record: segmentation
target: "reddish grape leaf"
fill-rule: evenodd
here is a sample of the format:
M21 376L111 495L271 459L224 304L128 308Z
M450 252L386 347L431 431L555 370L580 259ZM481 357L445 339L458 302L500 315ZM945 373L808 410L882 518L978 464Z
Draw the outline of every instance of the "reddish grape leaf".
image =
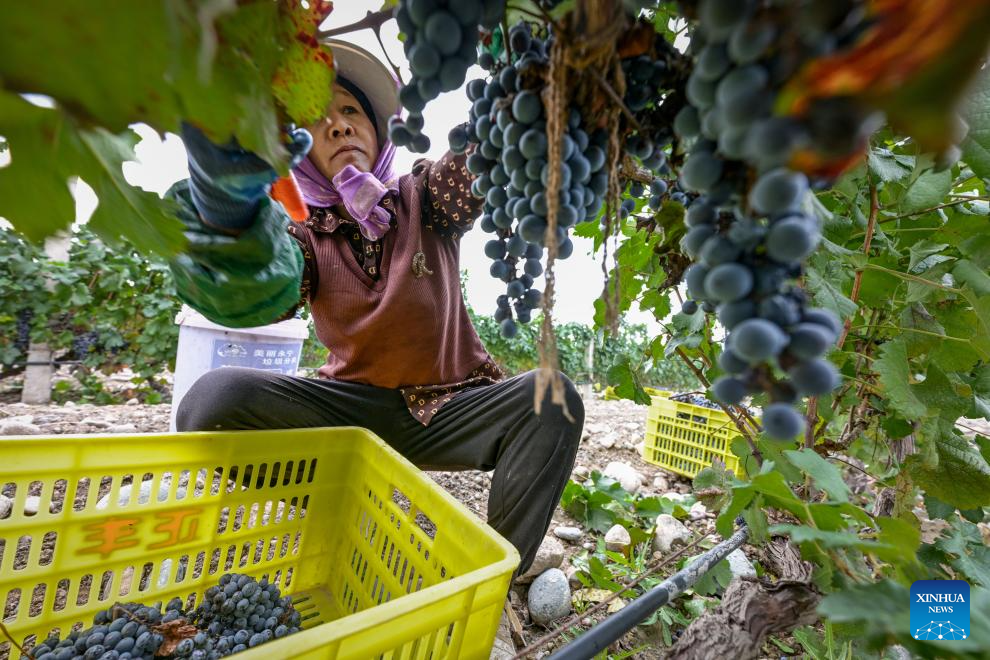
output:
M325 0L313 0L308 8L300 6L297 0L291 3L282 3L283 10L281 19L282 41L287 44L272 80L272 90L274 95L289 116L299 125L309 125L321 119L326 111L329 98L327 92L333 83L333 56L329 48L318 41L314 35L332 9L332 2Z
M941 152L962 137L952 117L962 97L985 56L990 38L990 4L982 0L873 0L871 7L875 21L856 46L808 63L781 94L780 107L791 114L802 114L817 97L850 96L860 99L867 105L885 112L892 126L914 137L924 149Z

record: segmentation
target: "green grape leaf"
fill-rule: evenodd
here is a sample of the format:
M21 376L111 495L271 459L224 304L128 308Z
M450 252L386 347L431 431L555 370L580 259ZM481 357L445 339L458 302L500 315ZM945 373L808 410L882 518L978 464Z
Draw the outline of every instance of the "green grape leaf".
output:
M984 270L968 260L964 259L957 262L952 271L953 276L959 284L969 285L979 296L986 296L990 295L990 276Z
M967 100L963 117L970 127L967 136L961 144L963 159L973 170L977 175L986 178L990 178L990 70L985 70L979 77Z
M923 172L908 188L899 205L900 212L908 213L931 208L941 203L952 188L952 174L950 169L939 171L930 170Z
M922 435L926 443L924 453L908 456L904 464L915 483L929 494L948 504L961 509L969 509L990 504L990 464L968 440L957 433L951 422L933 420L922 425Z
M838 267L834 259L827 259L820 253L813 257L807 271L806 282L806 289L812 294L815 304L830 310L837 314L842 319L849 318L856 314L858 308L857 304L843 294L841 290L833 283L842 280L832 277L832 270ZM846 273L841 277L847 277Z
M944 502L927 493L924 498L925 507L930 519L946 519L956 510L955 507Z
M848 502L849 488L843 479L840 469L834 464L827 461L811 449L805 448L797 451L791 450L783 452L791 463L808 474L819 488L826 491L832 499L841 502Z
M973 392L971 386L953 383L936 364L930 364L924 381L911 387L917 397L928 410L928 414L937 414L948 421L954 422L966 413L970 406Z
M70 177L82 177L100 197L93 227L105 237L124 235L139 248L171 256L184 244L177 221L153 223L172 213L172 206L128 185L118 170L121 162L131 158L132 140L110 137L141 121L160 132L178 132L182 120L201 128L214 142L224 143L233 137L285 175L290 155L282 142L282 124L311 122L325 109L331 95L329 55L313 37L319 22L333 6L329 2L276 3L265 0L205 3L180 2L120 3L109 0L68 0L59 4L58 14L72 20L52 20L51 7L22 2L4 11L4 38L0 40L0 90L4 111L0 113L0 132L10 144L11 165L3 168L7 186L19 189L14 201L4 194L1 211L17 228L33 238L47 236L72 221L74 205L64 190ZM55 100L45 115L17 105L17 94L40 94ZM33 202L23 192L32 190Z
M173 203L159 199L157 195L131 186L124 178L121 167L123 162L134 159L132 149L137 136L129 131L119 137L103 129L81 129L59 109L38 107L13 94L0 92L0 115L3 119L3 130L11 145L11 163L0 170L0 213L30 238L36 241L70 225L75 215L74 201L69 191L68 182L74 176L80 177L92 186L100 201L90 221L90 227L109 240L126 234L140 250L172 254L185 244L181 222L169 213Z
M912 390L910 384L910 370L908 361L906 344L903 339L898 338L883 345L880 349L881 357L874 361L874 369L878 375L890 407L909 420L916 419L924 416L927 411L926 407L918 398Z
M981 454L986 461L990 464L990 438L977 434L975 438L975 441L980 450Z
M794 543L816 543L825 548L852 547L861 547L863 543L856 534L851 532L822 530L803 525L783 524L777 524L770 527L770 533L789 536Z
M908 634L910 629L910 594L907 588L889 579L870 584L855 585L824 597L817 610L834 622L870 622L873 633L886 634Z
M651 399L644 389L630 363L628 356L622 356L608 371L606 376L609 383L615 386L615 393L622 398L631 400L638 404L647 405L651 404Z
M916 357L934 349L945 343L952 343L940 338L945 336L945 330L921 303L914 303L904 307L899 317L900 325L905 331L903 337L907 351L907 357ZM963 340L963 346L969 340Z
M957 570L964 574L969 581L990 588L990 547L984 546L980 533L975 525L957 519L952 521L952 533L942 537L934 544L942 551L954 556L950 564Z
M695 593L705 596L716 594L721 589L727 587L732 578L732 572L727 560L723 559L717 563L695 583L692 588ZM697 557L689 557L688 562L693 560Z
M914 166L914 158L898 155L886 150L876 149L871 149L867 159L869 170L883 182L893 182L901 180L910 175Z
M749 533L749 542L753 544L758 545L767 539L769 530L768 527L768 521L763 509L763 500L762 495L757 495L752 505L743 510L742 515L747 525Z
M909 250L910 259L909 266L909 270L913 273L921 272L935 264L931 262L931 257L936 257L942 253L949 244L943 243L936 243L926 240L921 240L911 246Z

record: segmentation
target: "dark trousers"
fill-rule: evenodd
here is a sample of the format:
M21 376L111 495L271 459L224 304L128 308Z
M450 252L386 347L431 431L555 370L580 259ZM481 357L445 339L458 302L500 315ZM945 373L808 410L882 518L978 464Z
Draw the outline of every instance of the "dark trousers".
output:
M371 430L417 467L429 471L494 470L488 502L488 523L519 550L522 562L513 577L526 571L533 562L574 465L584 419L583 403L572 382L564 377L567 406L575 422L567 421L560 406L551 403L548 389L538 416L534 409L535 370L494 384L465 389L443 406L426 427L411 416L399 391L360 384L290 376L253 369L229 367L207 372L187 391L176 414L178 431L299 428L333 426L358 426Z

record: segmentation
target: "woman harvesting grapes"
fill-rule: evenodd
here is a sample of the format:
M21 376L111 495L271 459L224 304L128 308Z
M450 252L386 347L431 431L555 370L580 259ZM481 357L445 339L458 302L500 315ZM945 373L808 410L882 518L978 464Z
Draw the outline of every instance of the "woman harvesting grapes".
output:
M572 383L566 380L566 410L545 399L539 415L534 411L534 371L506 379L486 351L470 321L459 286L459 237L470 229L482 203L469 192L473 178L464 165L466 155L446 154L438 162L417 161L411 173L397 177L391 168L395 147L387 138L388 123L399 107L396 82L386 68L367 52L348 43L332 41L337 79L325 119L292 134L296 176L310 213L307 220L292 224L283 208L266 195L277 174L259 157L234 147L215 146L193 127L184 129L191 177L172 189L193 247L171 263L182 299L213 321L232 327L258 326L292 316L300 304L310 303L317 336L331 350L316 379L241 368L227 368L206 373L184 398L176 416L179 431L291 428L352 425L369 428L420 468L438 470L495 469L488 505L488 523L517 547L522 558L517 574L529 569L572 469L583 424L583 404Z

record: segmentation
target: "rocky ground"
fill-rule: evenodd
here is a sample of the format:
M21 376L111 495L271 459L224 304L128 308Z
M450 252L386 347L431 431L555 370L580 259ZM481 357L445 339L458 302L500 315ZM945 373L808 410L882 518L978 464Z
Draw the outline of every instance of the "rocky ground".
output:
M627 401L606 401L595 396L585 399L586 423L572 478L580 483L593 470L605 471L620 480L626 488L639 493L683 497L691 491L690 481L642 460L641 449L645 428L646 408ZM573 591L582 585L574 578L570 558L586 549L594 548L595 536L558 507L534 566L513 585L509 596L514 609L507 621L516 650L538 639L555 625L540 622L547 617L529 612L530 604L548 613L562 604L552 602L556 597L569 610ZM41 434L66 434L159 433L169 431L170 405L142 405L135 399L124 405L104 406L66 403L62 405L30 406L18 403L0 403L0 435ZM492 473L466 472L427 472L429 476L463 503L481 519L485 520ZM714 532L714 515L699 504L692 508L690 518L665 531L672 543L681 543L697 534ZM756 557L752 549L745 545L732 564L734 574L752 573L753 567L745 555ZM990 434L990 425L984 421L962 420L966 431ZM621 648L632 648L646 641L640 632L627 635L619 644ZM634 658L662 658L662 652L655 647L651 651L634 654ZM553 645L546 645L543 650L523 657L540 658L552 651ZM492 657L509 658L514 654L502 643L503 652ZM4 496L0 493L0 518L6 517ZM594 623L590 618L581 621L583 628ZM532 591L542 594L534 603ZM501 638L510 637L503 628Z
M574 480L583 480L592 470L607 471L629 488L645 494L673 494L678 497L690 492L690 481L641 460L640 455L644 432L646 408L627 401L606 401L594 396L586 400L586 419L583 437L574 469ZM31 406L19 403L0 403L0 435L21 435L151 433L168 432L171 405L143 405L133 398L128 404L107 406L67 403L61 405ZM570 556L594 547L595 536L582 528L579 523L558 507L534 567L513 586L511 598L517 624L514 639L517 649L536 639L553 627L540 625L529 614L527 597L533 578L551 568L557 568L570 578L570 588L575 589L579 587L569 562ZM481 519L485 520L492 473L465 471L461 472L426 472L430 477L463 503ZM697 532L712 531L713 516L695 508L695 520L688 521L688 526ZM525 656L535 658L544 656L553 647L545 647L544 652ZM637 653L636 657L651 657Z

